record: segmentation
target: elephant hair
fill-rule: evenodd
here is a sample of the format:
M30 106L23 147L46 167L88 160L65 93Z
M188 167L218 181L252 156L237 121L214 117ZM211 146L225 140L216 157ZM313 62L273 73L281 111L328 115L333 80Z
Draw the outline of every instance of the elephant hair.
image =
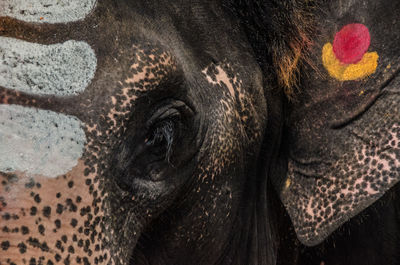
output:
M268 1L256 0L226 0L226 6L235 13L241 22L245 32L253 48L257 60L266 76L271 75L268 79L276 81L276 86L284 91L289 100L294 96L295 90L298 86L299 71L303 63L310 64L310 60L308 60L308 51L312 44L311 36L314 31L313 26L314 17L313 12L317 7L316 0L272 0Z

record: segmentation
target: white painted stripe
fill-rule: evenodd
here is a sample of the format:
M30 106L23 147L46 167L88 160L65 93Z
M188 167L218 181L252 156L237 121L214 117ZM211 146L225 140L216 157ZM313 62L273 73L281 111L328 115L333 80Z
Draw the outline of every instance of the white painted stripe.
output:
M82 127L82 123L77 118L50 111L31 108L14 105L0 105L0 171L7 172L22 171L28 174L38 174L50 177L55 177L66 173L72 169L77 163L79 158L81 158L86 141L86 137Z
M84 18L94 9L97 0L0 0L0 16L8 16L20 20L28 22L49 23L65 23L80 20Z
M0 37L0 86L29 93L45 95L55 95L64 96L75 95L83 91L88 85L94 76L97 65L97 58L92 48L85 42L71 40L61 44L43 45L5 37Z

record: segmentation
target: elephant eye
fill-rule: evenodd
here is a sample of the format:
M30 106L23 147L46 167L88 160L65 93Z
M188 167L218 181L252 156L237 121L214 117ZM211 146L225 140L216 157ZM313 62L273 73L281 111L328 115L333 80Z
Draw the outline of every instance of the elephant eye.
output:
M158 156L164 156L169 161L172 151L172 146L174 142L175 133L176 127L175 121L171 119L167 119L161 121L156 124L150 132L150 136L146 138L146 145L151 148L151 152Z
M146 124L147 132L144 139L145 152L149 156L147 162L161 162L161 160L166 160L172 167L172 155L180 155L174 151L174 146L187 144L187 142L193 140L190 137L196 129L193 125L193 120L194 112L182 101L176 100L172 100L165 103L164 101L160 106L152 115Z

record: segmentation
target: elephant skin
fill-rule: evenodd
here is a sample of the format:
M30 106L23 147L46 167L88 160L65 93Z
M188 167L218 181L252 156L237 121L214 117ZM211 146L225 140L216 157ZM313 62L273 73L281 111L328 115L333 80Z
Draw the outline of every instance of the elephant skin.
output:
M0 63L2 71L0 94L1 170L0 203L1 219L0 242L0 264L263 264L274 258L264 246L270 230L264 228L268 219L255 204L259 196L255 191L265 178L257 165L264 159L260 155L267 119L267 106L261 71L251 47L236 18L219 1L123 1L117 0L85 1L70 1L67 6L53 0L55 7L36 0L28 7L23 0L0 2Z

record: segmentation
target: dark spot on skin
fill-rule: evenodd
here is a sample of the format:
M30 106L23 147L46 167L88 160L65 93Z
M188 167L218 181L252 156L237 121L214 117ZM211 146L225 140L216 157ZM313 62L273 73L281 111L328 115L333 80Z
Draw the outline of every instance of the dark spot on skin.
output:
M69 265L70 263L70 255L68 255L67 258L64 259L64 263L65 265Z
M80 203L82 200L83 199L79 196L77 196L76 199L76 203Z
M73 187L74 183L73 181L69 181L68 183L68 187L71 188Z
M62 242L59 240L57 240L55 245L57 249L61 249L62 247Z
M3 250L7 250L10 246L10 245L9 241L3 241L1 244L2 251Z
M32 216L36 215L37 211L37 208L33 206L33 207L30 208L30 215Z
M50 217L51 213L51 207L47 206L46 205L43 209L43 215L48 218Z
M50 260L48 260L47 263L47 265L54 265L54 263Z
M90 265L90 264L87 258L85 256L83 259L84 265Z
M72 245L68 247L68 252L73 254L74 253L74 249Z
M5 198L2 196L0 196L0 203L2 207L6 207L7 205L6 201L5 203Z
M61 239L65 244L67 241L67 236L65 235L64 234L61 238Z
M25 235L29 233L29 231L28 227L24 226L21 226L21 231L23 235Z
M26 183L25 186L27 188L33 188L35 185L35 183L33 179L32 178L29 180L30 181Z
M58 219L57 218L54 222L57 228L59 229L61 226L61 221Z
M55 259L58 263L61 259L61 256L58 254L55 255Z
M56 211L59 215L60 214L63 212L64 208L64 206L63 205L58 203L57 206Z
M71 223L70 223L72 227L76 227L77 223L77 221L74 217L72 220L71 218Z
M2 215L2 218L7 221L11 219L11 215L8 213L4 213L6 214Z
M56 196L58 198L62 197L61 196L61 193L57 193Z
M45 229L43 225L39 225L38 228L39 233L42 235L44 235Z
M39 194L37 194L34 196L34 200L36 203L40 203L41 202L41 198L40 198Z
M21 254L25 253L26 252L26 248L27 248L25 244L22 242L18 244L18 247Z
M31 258L29 262L29 265L36 265L36 259L35 258Z

